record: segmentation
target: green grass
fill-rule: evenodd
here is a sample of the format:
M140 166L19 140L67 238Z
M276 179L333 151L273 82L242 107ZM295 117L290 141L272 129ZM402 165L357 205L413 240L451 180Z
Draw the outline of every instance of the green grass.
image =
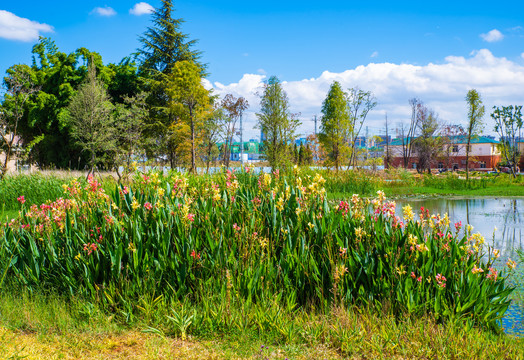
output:
M475 328L467 329L450 325L439 324L429 317L404 317L399 319L364 308L352 307L348 308L334 307L327 313L305 312L282 312L280 316L291 330L285 336L276 328L269 328L265 331L244 329L242 318L253 313L254 304L239 304L231 309L229 315L222 314L222 320L231 319L220 333L199 332L195 325L189 325L189 336L183 340L168 317L172 312L159 301L155 307L155 315L151 317L144 315L135 318L132 323L122 324L114 314L108 313L91 302L80 299L68 299L54 295L11 291L0 295L0 357L5 358L16 355L30 359L67 358L98 359L108 358L119 359L156 359L160 357L198 359L406 359L519 359L524 357L524 340L484 332ZM202 311L201 307L189 310Z

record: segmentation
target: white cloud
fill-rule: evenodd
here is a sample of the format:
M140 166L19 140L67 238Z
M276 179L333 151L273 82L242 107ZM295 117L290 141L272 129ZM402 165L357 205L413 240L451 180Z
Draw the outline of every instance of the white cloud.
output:
M145 2L138 2L140 3L135 4L133 8L129 10L129 13L137 16L149 14L154 12L154 7L149 4Z
M91 14L94 14L105 17L109 17L113 16L117 14L115 10L112 8L108 6L104 6L106 7L97 7L92 10Z
M489 42L497 42L503 40L504 36L499 30L495 29L492 30L485 34L481 34L480 36L484 41Z
M495 57L487 48L472 52L468 57L448 56L442 64L430 63L422 66L409 64L375 63L364 65L338 73L325 71L318 77L296 81L282 81L283 86L288 95L292 112L300 112L303 124L299 132L305 136L313 132L312 115L320 115L321 106L331 83L337 79L344 88L357 87L374 92L379 106L368 115L367 124L370 128L370 133L379 134L384 127L384 112L388 113L388 120L393 129L399 122L408 120L410 116L408 99L418 97L437 112L444 123L465 124L467 116L467 107L464 99L468 91L474 88L480 92L486 108L486 133L494 133L489 114L493 105L523 104L524 100L521 90L524 86L524 66L502 57ZM222 96L229 92L237 96L243 96L249 101L250 107L247 114L246 137L258 135L257 130L252 129L255 123L260 100L256 94L261 92L266 75L252 74L245 74L237 83L225 84L215 82L213 86L215 93Z
M370 56L372 58L374 58L378 56L379 55L378 51L374 51Z
M12 13L4 10L0 10L0 38L4 38L9 40L28 41L33 41L38 39L41 32L53 32L53 27L47 24L41 23L24 18L19 17Z
M257 68L257 73L260 74L265 75L267 74L265 70L263 68L259 68L258 70Z

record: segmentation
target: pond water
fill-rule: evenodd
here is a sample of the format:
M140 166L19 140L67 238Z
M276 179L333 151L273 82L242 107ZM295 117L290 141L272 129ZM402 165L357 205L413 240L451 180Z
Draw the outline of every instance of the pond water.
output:
M473 232L479 232L486 238L486 244L500 250L501 254L497 266L504 267L508 257L518 262L519 258L517 250L524 250L524 198L509 197L493 198L452 198L404 199L396 201L398 211L398 215L402 215L401 207L410 204L415 212L420 212L420 207L428 208L431 214L443 214L447 213L452 223L462 221L462 225L469 224L473 226ZM502 325L506 332L520 337L524 336L524 263L519 265L513 279L517 288L513 296L514 300L503 318Z

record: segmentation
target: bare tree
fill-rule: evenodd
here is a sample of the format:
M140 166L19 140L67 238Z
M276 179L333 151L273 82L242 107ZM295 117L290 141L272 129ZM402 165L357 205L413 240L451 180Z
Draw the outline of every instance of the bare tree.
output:
M400 127L397 131L397 136L400 138L402 147L402 154L403 164L404 168L408 168L408 164L410 159L412 155L414 144L416 141L416 134L418 118L417 115L417 106L422 103L419 99L413 98L408 101L411 107L411 117L409 125L407 126L403 123L400 124Z
M36 86L31 76L31 69L26 65L15 65L7 71L8 75L4 79L4 83L5 93L3 102L0 108L0 149L4 154L5 157L0 165L0 180L7 174L9 163L15 150L20 146L22 142L19 136L18 131L21 120L23 119L25 106L31 95L39 91L40 87Z
M229 167L232 140L237 130L237 123L244 112L249 106L248 101L243 97L237 98L231 94L226 94L221 103L222 108L225 110L224 116L222 116L220 125L222 138L224 142L223 155L223 162L224 166Z
M377 103L376 99L372 92L362 90L357 87L348 89L347 102L349 112L350 124L350 136L351 152L348 166L355 165L356 159L356 140L359 135L369 111L376 107Z

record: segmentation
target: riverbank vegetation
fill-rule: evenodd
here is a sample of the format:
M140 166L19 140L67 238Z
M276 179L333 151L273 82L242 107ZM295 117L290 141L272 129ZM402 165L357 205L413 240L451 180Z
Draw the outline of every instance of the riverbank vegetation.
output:
M508 306L511 289L506 280L514 265L503 271L491 267L497 252L485 245L483 237L443 217L405 207L403 219L395 215L395 205L380 191L371 199L353 195L344 201L328 202L327 181L321 174L302 173L298 167L292 174L255 174L252 168L239 172L226 171L208 176L151 173L139 174L127 185L91 178L87 181L70 180L60 186L60 198L32 205L22 193L16 194L22 214L0 227L0 260L2 295L0 302L1 324L7 337L17 334L59 334L50 343L72 340L60 335L69 325L83 338L86 331L134 337L141 344L173 338L188 346L204 347L220 358L232 357L313 358L316 351L328 358L377 357L385 356L460 357L466 348L473 354L489 354L479 338L494 344L489 353L505 358L521 357L520 342L500 334L500 320ZM162 340L136 334L137 330L157 335ZM13 299L21 299L28 305L22 307ZM447 335L445 344L438 336Z

